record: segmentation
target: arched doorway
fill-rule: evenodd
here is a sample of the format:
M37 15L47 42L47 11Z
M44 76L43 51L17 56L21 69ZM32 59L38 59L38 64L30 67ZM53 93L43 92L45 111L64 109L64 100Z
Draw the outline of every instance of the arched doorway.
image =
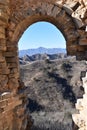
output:
M64 37L58 28L52 24L48 22L43 21L41 22L37 22L28 27L26 31L23 34L18 43L19 49L20 50L34 49L37 48L41 47L46 48L57 48L66 49L66 42Z
M0 91L2 95L4 91L9 91L11 92L11 96L14 100L8 104L8 108L10 112L11 108L12 118L10 119L14 119L12 121L7 118L3 121L3 119L1 123L1 127L3 127L12 129L25 129L26 125L26 115L22 114L23 119L22 117L21 120L17 113L18 108L20 112L20 110L23 106L18 107L19 103L20 104L24 105L24 100L19 101L20 97L19 92L24 92L20 90L22 89L21 85L19 81L20 76L19 75L18 53L18 51L17 44L22 34L27 28L29 26L33 23L44 20L52 23L57 26L62 31L66 38L67 44L67 49L68 53L73 55L74 54L76 55L78 52L78 55L82 56L81 59L87 59L86 54L87 53L85 53L87 49L86 42L87 38L86 37L86 33L84 32L84 28L86 23L83 22L87 22L85 20L86 12L83 20L80 19L80 14L78 11L78 16L77 14L76 16L79 2L78 4L77 2L74 8L69 6L69 5L73 5L73 0L72 3L68 1L64 1L64 3L62 1L57 2L57 4L54 0L48 1L50 0L43 1L45 0L31 0L27 1L21 0L23 1L15 0L4 0L6 1L1 1L0 8L1 6L0 15L0 26L1 24L0 33L0 38L1 44L0 48L1 52L0 54L1 58L0 57L1 69L1 80L0 87L1 85ZM80 22L81 26L76 28L75 24L73 23L71 14L69 13L74 13L75 10L76 19L75 17L76 23ZM73 12L66 12L69 10L65 10L68 8L61 8L65 6L62 4L66 3L68 7L70 7ZM8 113L6 109L6 117L9 117L9 112ZM21 93L21 96L23 100L23 95ZM1 118L4 117L2 112L2 114ZM15 98L17 102L15 103ZM83 10L85 9L81 9L81 11ZM5 108L7 108L7 105L6 106ZM6 124L6 127L5 126L4 124ZM82 15L83 17L83 12ZM77 40L79 39L80 41ZM4 93L7 94L9 93ZM17 115L16 117L14 116Z
M66 45L67 53L73 55L75 55L77 52L78 37L78 33L76 30L75 24L73 22L72 18L68 15L64 9L54 4L50 4L49 6L49 3L40 2L37 6L36 4L32 9L32 5L28 5L26 8L22 7L26 5L21 5L20 8L21 9L15 8L15 11L12 12L12 14L9 19L8 29L6 30L7 38L6 47L7 45L7 51L4 55L6 58L6 62L8 66L9 70L8 78L9 76L8 84L9 90L13 91L14 93L15 94L16 94L21 91L22 93L21 89L23 89L23 87L20 81L19 69L18 52L18 42L23 33L28 27L34 23L38 22L43 21L49 22L56 26L62 33L64 36L66 40ZM50 9L48 8L46 7L50 7Z
M65 73L68 73L67 69L66 72L62 72L65 77L60 77L62 76L57 73L59 73L58 70L59 69L58 64L61 65L60 70L62 70L61 68L62 68L64 64L63 65L60 62L62 61L57 62L49 60L49 62L48 63L45 59L41 62L40 60L35 62L30 62L30 66L29 64L25 64L25 67L21 66L21 75L22 79L25 83L25 87L26 85L28 89L27 91L28 93L29 103L28 108L32 117L34 120L34 124L32 129L46 129L44 130L50 129L54 130L55 129L61 129L59 130L66 129L72 129L72 118L71 114L72 114L69 108L69 106L71 110L72 105L69 105L75 103L75 96L72 90L70 85L67 82L65 78L66 77ZM38 34L39 26L37 30L35 27L35 31L37 31L31 35L35 36L37 32ZM39 45L41 46L44 44L40 43L43 42L44 39L44 34L42 39L41 40ZM56 46L52 43L49 43L47 47L50 46L48 47L53 46L51 45ZM67 62L66 61L65 65L67 65L71 68L69 63ZM66 119L68 120L65 126L65 124L64 124ZM27 39L27 42L30 40L29 36ZM33 25L37 24L37 23L30 25L36 27ZM27 43L26 44L24 41L24 45L25 47ZM28 47L30 46L32 46L28 43ZM48 33L50 33L49 29L48 28ZM41 31L38 35L41 37L40 35ZM31 42L31 44L34 44L34 42ZM31 29L29 27L30 31L31 33ZM52 36L48 38L53 38ZM23 36L26 32L22 35L23 38ZM45 24L44 29L45 27L46 26L47 27ZM37 25L40 26L40 25L41 24ZM46 38L47 36L47 35L45 36ZM58 36L56 39L57 40ZM35 38L34 39L36 42ZM40 23L42 23L41 21ZM57 42L56 44L58 44ZM35 46L37 46L36 44ZM67 102L66 100L67 98ZM65 108L65 112L64 110ZM42 30L43 32L43 29ZM23 43L23 40L22 41ZM63 45L64 47L64 44ZM66 70L66 67L65 68Z
M35 5L37 6L33 8L29 6L29 8L27 8L21 12L16 12L16 9L14 14L13 12L12 18L9 21L8 35L7 48L8 53L12 53L11 57L14 59L16 70L18 72L18 76L19 74L18 55L18 42L23 33L28 27L34 23L38 22L43 21L49 22L56 26L62 33L64 36L66 40L66 49L68 54L75 55L76 52L77 54L78 38L78 32L76 30L75 24L73 22L71 17L66 13L64 9L57 6L58 5L50 4L50 10L49 8L44 8L44 6L45 6L49 7L49 4L43 3L42 5L42 3L39 5ZM11 69L13 69L15 68L12 68L13 64L11 61L10 63L7 59L7 65L8 63L10 67L11 65ZM19 76L15 77L15 73L13 73L13 75L15 79L16 82L18 82ZM14 88L19 86L19 83L16 83L16 87L13 83ZM12 87L12 84L11 85Z

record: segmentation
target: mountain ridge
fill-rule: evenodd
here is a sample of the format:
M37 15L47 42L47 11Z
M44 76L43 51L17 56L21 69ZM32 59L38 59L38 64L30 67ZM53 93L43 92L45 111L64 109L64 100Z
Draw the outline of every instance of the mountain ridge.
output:
M29 55L30 56L36 54L45 54L43 53L49 54L53 54L62 53L66 53L66 49L64 48L50 48L38 47L40 48L29 49L23 50L19 50L19 57L23 57L25 55Z

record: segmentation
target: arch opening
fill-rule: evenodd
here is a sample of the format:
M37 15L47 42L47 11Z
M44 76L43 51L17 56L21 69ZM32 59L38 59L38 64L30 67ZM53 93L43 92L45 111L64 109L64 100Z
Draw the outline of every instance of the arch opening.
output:
M19 49L20 50L25 50L38 48L43 47L43 49L46 48L50 49L53 48L65 49L66 52L66 41L63 35L57 27L52 24L48 22L43 21L41 22L37 22L28 27L27 29L23 34L18 43ZM55 53L54 51L53 53ZM20 53L19 54L20 56Z
M0 3L0 26L1 24L0 31L0 83L1 109L0 111L2 119L0 123L1 129L14 129L21 130L21 129L25 130L28 122L30 123L28 117L28 111L27 107L29 108L31 106L27 106L27 100L26 101L27 96L26 92L27 90L30 92L35 89L33 84L32 86L32 80L35 84L36 91L31 93L34 99L32 101L29 97L29 101L31 104L32 108L35 113L37 110L38 114L37 116L40 122L42 117L46 117L45 123L41 122L42 129L51 129L48 124L51 124L50 120L49 115L53 115L51 117L56 123L53 122L52 128L55 129L56 124L58 126L63 130L70 130L72 124L71 113L70 113L73 109L73 102L75 105L76 98L82 97L80 90L78 92L77 88L82 85L79 80L81 78L79 75L82 68L86 70L86 68L81 66L83 65L79 61L79 68L77 65L77 61L72 65L73 60L69 61L65 61L60 65L61 60L58 62L52 61L48 58L44 61L39 62L34 62L34 64L28 64L31 65L31 70L27 65L23 66L28 68L22 68L22 74L24 74L23 69L28 73L31 72L33 77L26 75L27 78L31 80L26 83L30 83L29 89L27 89L26 91L24 84L20 81L18 51L18 42L24 31L31 25L36 22L41 21L46 21L51 23L61 30L66 40L66 45L67 51L69 55L76 55L80 59L87 59L87 34L84 29L87 23L86 16L86 2L80 2L77 8L78 2L67 0L60 1L58 2L54 0L26 0L28 1L20 0L5 0ZM39 102L35 102L37 96L39 96ZM77 125L79 119L74 118ZM50 97L51 103L49 102L47 97ZM48 107L45 109L44 107L45 104ZM34 130L38 129L35 125ZM52 106L55 107L52 112ZM59 122L56 121L58 116ZM66 120L68 124L68 128L66 129L67 125ZM72 79L73 74L76 76L73 78ZM43 80L46 82L44 86ZM42 88L39 92L38 88ZM36 122L37 125L41 123ZM37 70L40 68L39 73ZM51 83L52 87L48 84ZM40 98L40 95L42 95L42 98ZM44 98L44 101L40 100ZM36 116L34 112L34 118ZM44 124L47 126L44 128ZM77 92L79 93L79 97L78 96ZM73 79L77 81L74 82ZM5 99L7 101L4 103ZM53 99L54 96L55 102ZM36 106L36 108L34 107L32 106ZM58 108L57 110L56 112L56 108ZM48 110L46 112L44 110ZM6 114L6 118L4 118ZM28 129L30 129L30 125L29 127ZM61 67L63 70L62 72ZM76 75L75 74L76 70ZM78 101L77 104L78 106Z
M70 63L66 62L63 60L61 65L60 61L56 60L55 57L59 58L59 59L63 58L59 53L59 56L54 54L53 57L55 58L49 59L53 56L49 54L47 56L45 53L45 56L43 56L37 55L32 58L35 60L30 60L32 59L31 56L24 57L25 63L21 64L21 72L20 70L21 80L26 83L25 84L26 87L29 87L28 91L29 91L28 95L29 103L28 107L30 111L31 116L34 120L34 125L33 125L31 130L40 129L46 129L44 130L50 129L54 130L55 129L60 128L60 130L65 129L67 130L71 128L72 130L72 118L70 110L69 110L72 106L75 102L75 96L72 90L70 85L68 83L65 78L68 70L65 71L67 72L62 72L64 75L64 77L61 76L61 72L58 70L61 70L63 66L64 67L66 68L67 67L62 65L66 64L68 68L71 72L71 67ZM41 23L42 25L45 24L46 28L47 30L48 28L48 32L45 32L46 30L44 31L45 35L45 37L48 36L48 40L49 42L49 38L51 38L52 38L53 33L54 33L52 29L51 34L50 33L48 23L46 23L40 22L38 24L37 23L33 24L36 32L33 34L33 39L30 34L30 37L34 40L36 40L35 39L34 35L36 35L36 37L39 35L42 38L37 29L39 24L39 29L41 29L40 26L40 24ZM50 40L50 42L44 45L43 40L41 39L40 43L34 46L30 47L31 48L40 47L55 48L59 46L60 44L60 42L58 46L56 46L53 44L53 46L49 43L54 41ZM65 48L66 47L65 40L56 27L55 27L51 24L52 27L56 29L57 32L56 41L59 35L62 36L63 40L63 46L61 46L61 48ZM25 35L29 30L32 35L30 27L24 34ZM64 124L66 120L66 119L70 121L65 125ZM30 41L32 42L31 44L33 44L37 41ZM38 25L36 26L36 29L34 25L36 24ZM24 47L25 45L26 47L26 43L24 43ZM18 44L23 44L23 43L18 42L20 43ZM57 116L59 118L56 118L56 114ZM48 34L52 35L49 37L49 35ZM59 121L60 119L61 116L61 121ZM70 108L68 108L68 104L69 106ZM29 36L28 39L30 40ZM56 45L58 42L57 40ZM44 26L43 30L45 28ZM20 40L23 41L23 39ZM22 47L23 49L25 48L23 47ZM37 36L36 33L38 34ZM29 47L30 43L28 46ZM63 124L62 122L63 119ZM36 57L36 61L35 59ZM67 89L68 87L68 91ZM64 93L63 91L64 89ZM67 113L66 111L67 109Z
M62 17L59 22L59 19L48 15L42 15L37 13L37 14L30 16L29 16L20 22L18 24L15 29L15 30L11 39L11 42L15 43L19 43L18 42L24 32L24 29L25 31L28 27L37 22L41 22L43 21L48 22L54 25L55 25L55 27L59 29L64 37L66 41L66 46L67 54L71 55L75 55L77 51L77 47L78 39L77 41L78 37L77 32L75 30L75 26L72 21L72 19L68 18L66 14L64 18L65 19L64 21ZM70 23L70 26L67 25ZM66 13L63 11L64 14L63 15Z

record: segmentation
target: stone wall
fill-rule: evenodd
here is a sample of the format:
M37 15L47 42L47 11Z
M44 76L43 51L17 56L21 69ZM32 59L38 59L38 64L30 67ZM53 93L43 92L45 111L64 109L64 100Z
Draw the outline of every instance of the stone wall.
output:
M86 77L85 77L81 80L83 80L83 85L85 93L84 94L82 99L78 99L76 105L76 109L79 111L78 114L73 114L73 116L72 116L75 123L79 128L79 130L87 130L87 115L86 117L87 111L87 74L86 72Z
M20 68L19 70L18 51L18 42L24 31L31 25L36 22L41 21L45 21L50 22L56 26L63 34L66 40L67 52L70 55L76 55L78 59L87 59L87 32L85 31L87 24L87 1L85 0L32 0L0 0L0 130L23 130L27 129L29 130L30 125L29 125L27 105L27 101L26 90L24 86L20 80L20 74L19 76ZM28 124L28 128L27 128L27 124Z

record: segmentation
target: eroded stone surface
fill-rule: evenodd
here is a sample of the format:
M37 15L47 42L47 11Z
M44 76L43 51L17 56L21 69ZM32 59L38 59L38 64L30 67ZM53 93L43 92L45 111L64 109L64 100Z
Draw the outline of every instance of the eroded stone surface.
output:
M86 117L87 111L87 74L86 72L86 77L82 78L83 82L83 86L84 88L85 94L84 94L82 99L78 99L76 105L76 109L79 110L79 114L75 114L72 116L74 121L79 128L79 130L87 130L87 115Z

